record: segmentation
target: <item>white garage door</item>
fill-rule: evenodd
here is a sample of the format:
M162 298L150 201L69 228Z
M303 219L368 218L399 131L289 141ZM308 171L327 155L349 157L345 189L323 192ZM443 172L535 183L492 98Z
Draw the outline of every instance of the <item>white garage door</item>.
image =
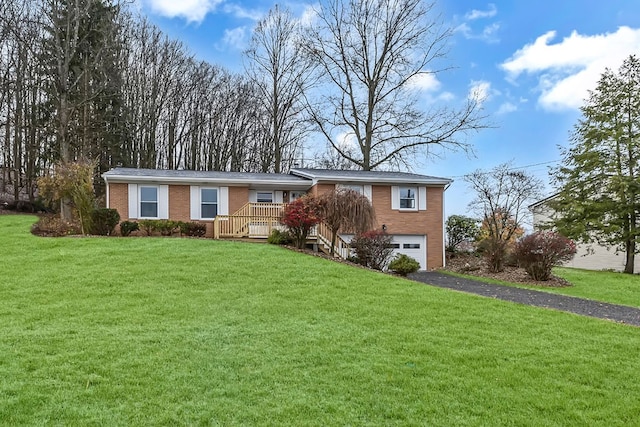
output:
M426 259L426 235L392 235L393 239L392 243L394 247L394 254L404 254L417 260L420 264L420 269L425 270L427 266Z

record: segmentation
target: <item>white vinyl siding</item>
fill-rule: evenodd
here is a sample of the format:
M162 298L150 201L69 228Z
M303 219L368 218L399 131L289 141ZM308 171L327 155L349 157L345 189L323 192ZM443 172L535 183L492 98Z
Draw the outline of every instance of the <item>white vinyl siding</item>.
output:
M275 191L274 194L274 202L277 203L283 203L284 198L283 191Z

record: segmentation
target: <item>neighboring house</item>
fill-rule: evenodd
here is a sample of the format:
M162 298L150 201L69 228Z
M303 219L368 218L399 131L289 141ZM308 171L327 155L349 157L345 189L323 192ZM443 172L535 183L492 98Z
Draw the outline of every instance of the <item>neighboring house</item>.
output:
M394 252L407 254L419 261L422 269L432 269L444 266L444 192L452 180L409 173L373 171L345 171L297 168L288 174L162 170L117 168L103 174L107 187L107 207L117 209L122 220L165 219L203 222L207 224L207 235L216 238L266 238L273 228L278 228L281 210L285 204L307 193L318 195L339 187L349 187L368 197L375 210L378 227L386 230L393 238ZM319 224L313 237L322 249L330 246L330 235L325 227ZM342 234L335 250L344 257L348 255L344 248L352 236Z
M624 250L616 253L615 248L607 248L596 243L590 244L583 244L577 243L577 253L573 259L563 264L564 266L591 270L606 270L623 271L625 267L626 257ZM553 218L556 213L547 203L555 197L555 194L528 206L533 215L533 225L535 230L539 230L551 223ZM636 257L635 266L635 271L640 271L640 257Z

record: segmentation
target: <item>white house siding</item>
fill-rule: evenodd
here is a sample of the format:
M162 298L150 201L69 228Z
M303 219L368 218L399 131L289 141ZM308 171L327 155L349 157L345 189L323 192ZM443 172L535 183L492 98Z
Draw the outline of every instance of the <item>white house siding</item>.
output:
M624 251L616 253L615 248L608 249L595 243L591 245L581 244L577 244L577 252L574 258L563 265L568 267L592 270L606 270L623 271L626 263L626 255ZM541 226L550 221L552 211L547 206L537 206L532 209L533 213L533 222L535 230L539 230ZM634 272L640 272L640 255L636 255L635 266Z

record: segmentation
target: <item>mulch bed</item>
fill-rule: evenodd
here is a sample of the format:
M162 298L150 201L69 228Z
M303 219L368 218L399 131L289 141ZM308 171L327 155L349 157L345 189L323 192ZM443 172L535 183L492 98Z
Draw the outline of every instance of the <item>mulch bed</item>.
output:
M552 275L549 281L536 281L531 279L523 268L511 266L505 266L504 271L497 273L489 272L485 260L481 257L476 256L472 254L457 254L453 256L448 256L446 266L443 270L467 275L483 277L506 282L519 283L532 286L543 287L568 287L573 285L563 279Z

